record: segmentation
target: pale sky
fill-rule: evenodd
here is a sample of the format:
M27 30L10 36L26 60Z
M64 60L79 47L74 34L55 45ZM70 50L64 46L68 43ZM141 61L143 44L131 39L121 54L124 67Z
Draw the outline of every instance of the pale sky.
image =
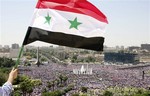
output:
M109 24L108 23L107 28L105 34L105 41L104 45L111 46L113 47L118 45L120 46L122 45L126 47L129 46L140 46L140 44L146 43L150 43L150 0L88 0L95 5L107 16ZM35 6L36 6L37 0L0 0L0 45L10 45L14 43L19 43L17 44L21 45L24 39L26 32L31 20ZM36 42L29 45L36 45L40 46L51 45L46 43Z

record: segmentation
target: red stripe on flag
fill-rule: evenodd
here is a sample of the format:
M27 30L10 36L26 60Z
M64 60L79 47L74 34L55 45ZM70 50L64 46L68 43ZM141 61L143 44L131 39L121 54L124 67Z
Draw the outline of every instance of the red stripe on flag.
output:
M37 4L36 8L42 9L51 8L49 9L54 9L62 11L74 12L75 13L84 14L92 17L102 22L108 23L106 16L98 9L93 5L89 2L85 0L39 0Z

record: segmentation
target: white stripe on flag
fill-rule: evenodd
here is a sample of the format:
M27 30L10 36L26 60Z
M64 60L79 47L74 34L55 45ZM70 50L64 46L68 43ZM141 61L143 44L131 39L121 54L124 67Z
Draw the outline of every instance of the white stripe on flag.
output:
M42 29L55 32L63 32L61 33L76 35L86 37L88 38L93 37L104 37L105 27L107 24L87 15L75 13L63 11L60 11L52 9L35 9L32 21L30 26L33 27ZM69 21L67 20L71 20L73 21L77 16L77 21L83 23L78 26L78 30L74 28L71 28L70 30L70 25L71 25ZM45 15L46 17L48 13L51 18L50 25L47 23L45 23L46 19L45 20Z

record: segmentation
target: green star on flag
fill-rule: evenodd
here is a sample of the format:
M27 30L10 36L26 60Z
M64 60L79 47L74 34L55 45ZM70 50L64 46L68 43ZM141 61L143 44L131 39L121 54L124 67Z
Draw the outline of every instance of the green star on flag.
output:
M73 28L78 29L78 26L81 24L83 24L77 21L77 16L73 21L69 20L67 21L69 21L71 25L70 24L70 29Z
M45 16L46 21L44 22L47 23L50 25L50 22L51 18L48 13L47 16Z

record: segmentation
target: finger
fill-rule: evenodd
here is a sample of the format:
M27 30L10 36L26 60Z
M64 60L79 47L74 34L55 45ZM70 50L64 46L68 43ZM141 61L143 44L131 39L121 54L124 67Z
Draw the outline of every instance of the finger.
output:
M15 70L14 69L14 67L13 67L11 71Z
M15 71L16 68L18 71L18 67L13 67Z
M18 69L14 69L13 71L18 71Z

